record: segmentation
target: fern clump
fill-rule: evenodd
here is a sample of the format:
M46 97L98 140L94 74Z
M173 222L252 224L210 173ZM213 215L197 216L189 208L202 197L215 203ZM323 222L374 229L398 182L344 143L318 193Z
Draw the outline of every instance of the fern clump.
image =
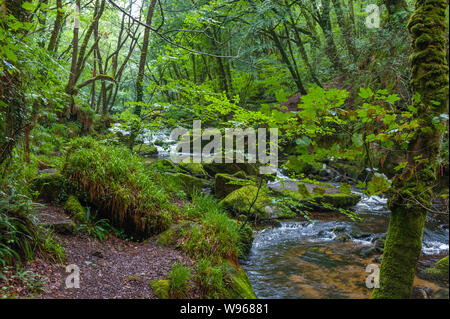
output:
M172 222L172 213L177 210L171 202L172 196L159 182L160 178L148 169L139 157L123 147L107 145L92 138L86 137L72 140L66 153L62 174L72 183L76 190L94 208L99 211L99 217L107 218L113 226L123 229L130 235L137 239L143 239L166 230Z

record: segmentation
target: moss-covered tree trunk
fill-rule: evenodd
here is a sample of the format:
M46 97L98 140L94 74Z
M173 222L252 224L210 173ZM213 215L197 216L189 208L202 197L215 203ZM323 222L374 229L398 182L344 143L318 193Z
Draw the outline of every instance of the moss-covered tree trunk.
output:
M409 298L411 294L418 260L421 253L423 231L427 209L431 203L432 190L436 183L436 165L440 149L442 132L438 128L436 121L442 113L448 112L448 68L445 49L446 42L445 35L446 26L445 21L446 0L415 0L415 10L408 24L408 29L412 38L412 54L410 58L412 79L411 83L414 93L420 94L421 101L415 103L418 110L416 119L421 123L408 147L408 164L402 172L393 179L393 190L388 205L392 212L384 250L380 274L380 287L373 292L372 298Z

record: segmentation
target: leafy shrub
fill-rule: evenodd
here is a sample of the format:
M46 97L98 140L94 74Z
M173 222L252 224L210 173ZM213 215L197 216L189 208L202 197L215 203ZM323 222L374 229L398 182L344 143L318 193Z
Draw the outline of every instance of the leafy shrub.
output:
M107 237L110 232L110 227L107 219L96 219L96 215L92 214L89 206L86 209L84 221L77 226L76 230L79 232L84 233L88 235L98 239L102 241Z
M39 254L53 258L55 260L61 260L64 256L61 246L54 241L50 232L46 232L41 228L37 226L33 218L32 212L39 205L32 202L25 197L17 195L12 195L0 199L0 266L4 266L14 264L19 264L23 261L31 260L35 254Z

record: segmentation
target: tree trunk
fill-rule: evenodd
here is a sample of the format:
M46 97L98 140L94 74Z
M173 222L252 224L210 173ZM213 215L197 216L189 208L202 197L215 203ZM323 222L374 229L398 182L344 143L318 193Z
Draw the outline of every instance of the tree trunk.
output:
M144 33L143 43L141 51L140 58L138 73L136 80L136 102L139 102L135 107L134 114L140 117L142 109L139 103L143 101L143 82L146 62L148 49L150 30L149 28L145 28ZM149 27L151 25L153 16L154 10L157 0L152 0L149 6L147 14L146 23ZM130 135L129 146L131 148L133 147L137 132L133 129Z
M423 231L427 210L431 203L432 190L436 183L436 174L437 160L440 150L442 132L432 124L433 118L448 111L448 65L445 58L446 32L445 12L447 7L446 0L416 0L414 13L411 17L407 26L412 38L411 70L413 91L421 95L421 103L415 103L418 109L417 116L420 126L414 133L413 140L409 143L408 154L408 165L404 168L403 172L395 177L393 183L393 193L390 197L388 204L392 212L382 260L380 275L380 287L373 292L371 298L409 298L411 294L418 260L421 253ZM420 161L416 160L420 154Z

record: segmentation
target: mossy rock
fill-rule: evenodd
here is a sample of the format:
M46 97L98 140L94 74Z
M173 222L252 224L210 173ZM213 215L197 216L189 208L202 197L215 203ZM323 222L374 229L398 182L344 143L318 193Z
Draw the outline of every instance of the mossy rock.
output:
M208 183L206 180L189 175L181 173L178 173L174 175L179 178L184 187L185 192L190 196L195 192L193 191L201 191L204 187L208 185Z
M243 171L246 175L257 176L259 172L257 164L247 163L216 163L204 163L204 169L210 174L208 175L214 176L219 173L230 174L232 175L241 171Z
M243 184L247 181L244 179L238 178L233 175L225 174L216 174L214 184L215 193L216 197L220 199L224 198L229 194L234 191L244 186ZM241 184L232 184L233 182L239 183Z
M150 167L150 168L155 169L161 172L176 172L180 171L176 165L169 160L167 159L163 159L161 160L151 164Z
M31 181L31 190L39 192L38 198L46 202L53 203L62 201L66 198L65 187L65 178L59 173L48 173L40 175Z
M258 192L258 188L252 185L248 185L240 188L227 195L220 203L227 209L238 213L239 214L247 214L249 210L251 204L256 196ZM255 203L252 208L251 213L257 212L260 217L266 217L265 207L271 204L271 199L264 190L261 189L259 192L258 197Z
M155 280L151 282L150 281L150 286L153 291L155 295L158 299L169 299L170 285L170 281L168 280Z
M355 205L360 201L361 197L361 195L350 193L351 194L346 194L340 193L342 194L325 194L319 199L317 200L321 203L327 203L333 205L334 207L341 208L345 208L350 207Z
M180 168L188 172L193 175L198 176L204 177L208 176L208 174L201 163L187 163L181 162L179 165Z
M64 205L64 211L70 216L78 223L85 223L87 219L86 216L86 211L85 209L74 195L70 195Z
M230 280L227 291L227 296L224 298L231 299L257 299L252 287L249 279L247 275L243 269L238 266L237 268L231 264L228 260L224 260L224 265L226 273L230 276Z
M247 179L247 174L243 171L239 171L235 173L232 176L236 178L245 179Z
M360 175L363 170L359 167L361 166L357 164L359 163L349 163L333 162L333 163L329 165L335 168L341 173L343 173L352 178L356 180Z
M340 193L328 194L327 193L321 194L322 193L307 194L303 192L296 192L288 190L280 190L275 193L288 197L305 205L311 209L318 210L330 210L322 205L326 204L325 206L331 205L336 208L345 208L350 207L356 205L360 201L361 197L360 195L351 193L349 194Z
M153 156L158 155L158 151L156 147L157 146L152 145L142 144L138 144L133 147L133 151L142 156Z
M239 248L239 258L245 258L249 253L252 247L254 236L252 227L248 224L247 224L242 228L240 229L239 233L240 237Z
M172 226L167 230L158 236L157 241L156 239L157 244L158 244L165 247L176 248L178 247L180 239L187 233L189 233L194 225L196 224L189 222L182 222L184 223L177 224Z
M437 262L431 267L427 269L425 269L422 273L425 278L431 280L441 282L448 282L449 280L449 256L446 256Z

